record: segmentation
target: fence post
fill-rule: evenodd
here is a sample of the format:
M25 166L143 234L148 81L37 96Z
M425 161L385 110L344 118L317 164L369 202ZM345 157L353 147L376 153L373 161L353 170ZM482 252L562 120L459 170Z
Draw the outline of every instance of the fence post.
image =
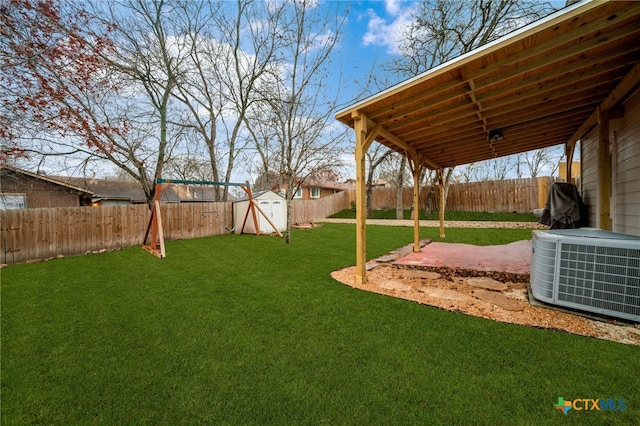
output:
M537 177L538 197L538 208L544 208L547 200L548 192L548 181L549 181L548 177Z

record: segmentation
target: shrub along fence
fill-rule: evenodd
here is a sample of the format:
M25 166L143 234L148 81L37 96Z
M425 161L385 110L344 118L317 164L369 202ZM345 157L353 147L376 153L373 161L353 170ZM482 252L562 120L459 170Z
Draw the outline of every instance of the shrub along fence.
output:
M24 262L31 259L44 259L61 255L65 256L126 247L142 244L149 219L150 212L146 204L122 206L45 208L0 211L0 263L10 264ZM553 178L538 178L450 185L446 210L474 211L529 212L546 202L547 186ZM161 205L164 236L166 240L185 239L226 234L232 227L232 202L222 203L166 203ZM292 207L292 223L312 222L348 208L355 197L355 191L343 191L317 200L294 200ZM373 192L373 209L395 208L395 188L376 188ZM429 188L421 188L421 208L425 209L427 193L432 197L432 208L437 208L438 188L430 193ZM406 208L410 208L412 201L412 188L403 188L403 201Z

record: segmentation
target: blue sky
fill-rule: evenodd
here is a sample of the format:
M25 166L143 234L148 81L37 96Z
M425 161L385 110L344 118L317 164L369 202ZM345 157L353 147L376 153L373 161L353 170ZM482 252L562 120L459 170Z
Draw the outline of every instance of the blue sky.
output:
M366 76L374 65L379 65L391 59L398 54L398 41L403 28L411 22L411 14L423 2L414 0L379 0L375 1L359 1L341 2L350 8L346 23L340 36L339 54L341 59L341 65L335 64L336 73L341 72L343 81L357 82L362 85ZM347 107L357 97L361 97L352 87L349 92L345 92L344 101ZM371 90L370 94L376 93L401 81L397 76L391 76L385 86ZM544 0L558 9L565 6L567 0ZM321 7L334 7L337 3L331 0L320 2ZM384 72L378 67L376 73ZM338 81L339 75L333 76ZM473 0L459 0L463 1L475 1Z
M381 72L379 65L391 59L397 53L397 42L400 29L410 22L410 13L419 3L415 1L381 0L377 1L357 1L349 3L349 13L340 39L339 52L340 60L335 66L335 72L342 72L342 83L348 83L349 88L340 99L348 104L359 96L359 91L355 87L365 85L367 75L373 67L377 65L376 72ZM370 90L374 93L383 88ZM334 75L336 82L339 77ZM396 79L390 83L397 83ZM326 4L331 5L332 1Z

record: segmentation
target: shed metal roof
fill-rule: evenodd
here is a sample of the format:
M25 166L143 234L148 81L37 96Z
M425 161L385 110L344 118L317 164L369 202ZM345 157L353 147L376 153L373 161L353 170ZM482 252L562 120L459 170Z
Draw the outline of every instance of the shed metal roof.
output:
M408 150L414 150L428 168L449 167L566 143L585 135L595 110L608 102L612 107L621 100L616 96L616 89L622 86L620 93L629 93L629 86L638 85L640 71L640 1L587 1L575 4L495 41L357 103L337 113L336 119L354 128L354 118L365 116L370 126L377 128L375 140L406 155ZM499 130L504 138L490 141L489 134Z

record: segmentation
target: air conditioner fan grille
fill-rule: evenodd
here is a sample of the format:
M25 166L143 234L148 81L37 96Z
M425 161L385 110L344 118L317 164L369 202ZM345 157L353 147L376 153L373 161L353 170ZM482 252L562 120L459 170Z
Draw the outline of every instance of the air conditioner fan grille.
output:
M557 300L576 307L589 306L603 313L622 313L640 317L640 250L637 249L565 243L561 246L558 276Z

